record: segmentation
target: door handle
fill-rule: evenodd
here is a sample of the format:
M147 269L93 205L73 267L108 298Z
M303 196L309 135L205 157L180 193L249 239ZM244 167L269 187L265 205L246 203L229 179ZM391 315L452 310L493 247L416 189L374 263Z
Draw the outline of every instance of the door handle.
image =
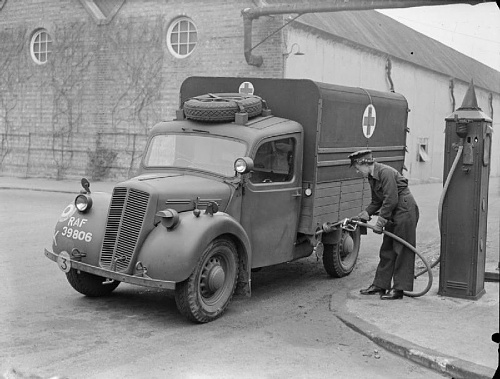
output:
M303 190L299 189L293 194L292 193L292 197L302 197L302 191Z

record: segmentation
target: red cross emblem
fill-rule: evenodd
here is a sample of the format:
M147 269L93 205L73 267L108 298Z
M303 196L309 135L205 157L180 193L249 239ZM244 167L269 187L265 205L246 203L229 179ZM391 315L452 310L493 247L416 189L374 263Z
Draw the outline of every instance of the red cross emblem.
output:
M363 132L366 138L370 138L373 134L376 126L376 114L375 107L371 104L369 104L365 109L363 116L362 126Z
M254 93L254 88L251 82L244 82L240 85L239 89L239 93L242 94L249 95L253 95Z

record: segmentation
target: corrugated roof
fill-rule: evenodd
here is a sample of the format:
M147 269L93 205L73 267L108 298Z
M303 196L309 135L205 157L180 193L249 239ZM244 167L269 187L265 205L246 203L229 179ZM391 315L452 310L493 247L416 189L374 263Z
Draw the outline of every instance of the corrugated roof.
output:
M477 86L500 94L500 72L404 25L387 16L373 10L366 11L351 11L303 14L292 25L303 25L356 44L364 46L403 60L469 83L472 78L476 87Z

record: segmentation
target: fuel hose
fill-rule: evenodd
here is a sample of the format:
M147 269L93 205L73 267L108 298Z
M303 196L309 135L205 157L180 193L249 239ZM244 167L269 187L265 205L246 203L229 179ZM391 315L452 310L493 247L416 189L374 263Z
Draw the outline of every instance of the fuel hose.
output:
M459 144L458 151L454 160L451 168L447 176L440 199L438 207L438 225L440 231L441 229L442 215L443 203L450 183L463 150L463 144ZM431 264L430 269L428 267L415 275L415 278L417 278L437 265L440 261L440 256Z
M433 276L432 272L431 267L425 258L416 249L416 248L406 241L398 236L383 229L382 233L402 244L414 252L422 261L426 267L426 270L422 272L428 272L428 281L427 285L425 289L419 292L412 292L404 291L404 295L410 297L419 297L425 295L429 291L432 286L433 280ZM375 226L359 221L355 222L360 226L366 227L373 230Z

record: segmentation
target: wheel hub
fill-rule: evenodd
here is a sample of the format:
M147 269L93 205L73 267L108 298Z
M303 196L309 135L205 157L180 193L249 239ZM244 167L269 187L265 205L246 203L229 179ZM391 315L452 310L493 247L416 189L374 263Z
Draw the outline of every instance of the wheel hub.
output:
M202 274L200 286L201 292L204 297L210 297L221 288L223 287L225 280L226 274L222 265L218 258L212 258L206 265L204 269Z
M354 251L354 241L350 234L348 233L343 233L341 240L340 247L340 252L342 257L344 257L348 255Z
M225 273L223 269L220 265L217 265L210 270L208 278L208 286L210 290L210 291L215 292L220 288L223 286L225 278Z

